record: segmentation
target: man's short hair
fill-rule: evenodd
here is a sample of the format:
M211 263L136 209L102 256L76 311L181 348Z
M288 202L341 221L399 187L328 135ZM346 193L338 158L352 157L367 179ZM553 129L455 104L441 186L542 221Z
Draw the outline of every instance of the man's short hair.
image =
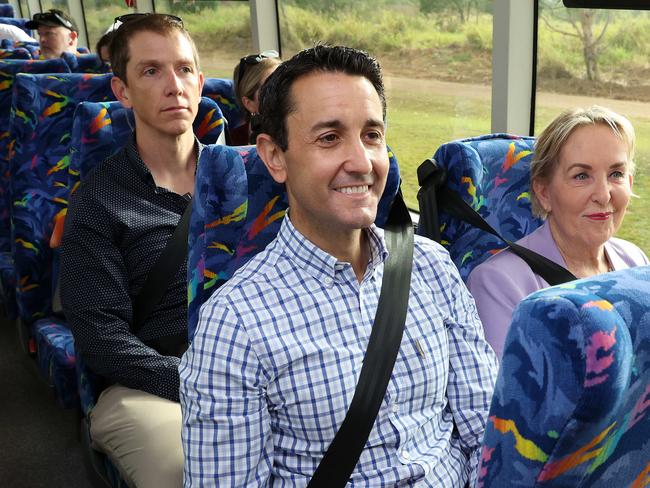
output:
M344 73L349 75L365 77L374 87L381 101L383 118L386 118L386 102L383 81L379 63L365 52L348 47L340 46L317 45L312 48L301 51L287 61L283 62L269 77L263 85L260 96L260 113L256 122L256 132L269 134L276 144L284 151L288 149L287 119L288 115L295 110L295 102L290 98L291 87L297 79L315 72L332 73Z
M25 26L29 29L36 30L39 26L62 27L78 33L79 31L73 18L61 10L57 9L49 9L48 11L41 13L36 13L31 20L25 23Z
M135 14L127 20L127 16L122 17L125 19L117 28L110 44L110 60L114 76L120 79L127 85L126 67L130 58L129 43L132 37L140 32L152 32L164 36L168 36L173 33L178 32L187 39L191 46L197 70L199 69L199 56L195 45L189 33L184 27L182 22L179 18L165 14L146 14Z

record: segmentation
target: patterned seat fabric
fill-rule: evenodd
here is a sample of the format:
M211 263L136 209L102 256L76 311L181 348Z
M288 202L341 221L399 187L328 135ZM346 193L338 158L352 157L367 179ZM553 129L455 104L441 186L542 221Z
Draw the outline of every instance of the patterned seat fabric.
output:
M189 236L188 275L188 337L192 339L198 320L198 315L201 304L238 269L264 248L277 234L288 203L284 186L277 183L272 179L254 147L207 146L201 155L196 182ZM376 222L380 227L385 223L392 200L399 186L399 169L394 155L390 152L390 169L385 190L379 205Z
M10 253L12 248L11 241L11 224L10 217L11 195L11 173L8 159L9 152L13 150L13 144L10 135L12 91L15 77L17 73L47 73L70 72L67 65L61 58L51 60L0 60L0 253ZM3 260L3 270L0 276L2 293L7 301L7 308L10 312L12 317L15 316L15 280L13 268L13 258ZM19 118L25 114L18 113L17 117Z
M20 59L27 60L32 59L30 52L24 48L2 48L0 51L0 59Z
M75 54L68 52L63 52L62 57L69 66L72 73L86 73L97 74L110 73L111 70L110 66L103 62L98 55L90 53L80 54L75 55Z
M2 4L4 5L0 5L0 16L3 17L7 17L11 18L15 17L15 13L13 5L9 4Z
M15 77L19 73L59 73L70 72L69 67L61 58L51 60L0 60L0 176L1 180L0 189L0 243L0 251L9 251L9 195L10 177L8 161L8 152L12 149L10 134L12 91ZM23 113L16 116L21 117Z
M34 336L36 344L38 367L48 382L49 386L53 389L58 403L64 408L76 408L80 404L77 392L76 378L74 374L76 360L75 355L73 336L66 324L64 319L50 317L38 320L34 325Z
M105 158L118 151L129 137L135 126L132 111L123 107L118 101L110 102L82 102L77 106L74 116L72 135L72 149L69 169L71 193L75 190L79 183L89 171ZM217 103L206 97L202 97L193 126L197 138L204 144L212 144L217 142L225 127L225 120Z
M20 74L16 77L12 109L16 115L11 128L12 137L15 142L10 160L11 172L13 224L14 234L13 251L18 283L17 298L20 317L28 325L38 318L49 316L51 309L51 263L52 259L49 243L55 216L66 207L68 195L68 172L73 114L77 103L84 100L99 101L114 99L110 85L111 75L64 74L58 75L34 75Z
M0 252L0 282L2 285L0 288L0 302L6 317L12 320L16 318L15 289L15 275L13 261L10 252Z
M16 77L12 109L16 115L11 128L15 144L11 160L12 184L13 253L17 278L16 297L19 316L25 324L32 324L32 335L36 341L38 362L42 373L54 387L60 402L65 405L78 404L74 362L67 359L75 354L68 349L72 337L64 322L51 320L53 258L49 243L55 220L66 208L69 190L68 172L73 114L77 103L83 100L103 101L113 98L110 82L111 75L64 74L58 75L33 75L21 74Z
M534 137L520 137L504 134L492 134L483 136L455 141L442 145L435 153L434 158L438 165L447 171L446 185L465 200L505 238L515 242L541 225L542 221L532 216L529 191L529 179ZM439 218L441 233L441 242L447 249L465 281L472 269L493 254L507 246L497 238L441 211Z
M478 487L615 487L647 487L650 474L650 266L623 270L546 289L530 295L516 308L506 343L484 440Z
M239 126L244 123L244 115L237 103L234 88L233 80L228 79L206 78L202 93L202 95L212 99L219 105L223 114L227 121L229 127L234 128Z

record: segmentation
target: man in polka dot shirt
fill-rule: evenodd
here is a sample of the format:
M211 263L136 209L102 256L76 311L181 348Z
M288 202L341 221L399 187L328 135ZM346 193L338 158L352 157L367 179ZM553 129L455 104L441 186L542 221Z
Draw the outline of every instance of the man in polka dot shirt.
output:
M87 176L71 201L63 242L61 280L62 304L75 338L76 347L89 367L104 378L109 386L103 391L89 417L94 447L108 455L131 487L179 487L182 483L181 415L178 394L179 385L178 364L187 342L185 262L179 268L159 303L135 330L134 301L190 201L194 188L194 175L201 148L191 129L197 112L203 81L195 46L179 18L160 14L133 14L122 18L112 43L111 62L114 72L112 87L117 99L134 113L135 131L132 138L121 151L105 160Z

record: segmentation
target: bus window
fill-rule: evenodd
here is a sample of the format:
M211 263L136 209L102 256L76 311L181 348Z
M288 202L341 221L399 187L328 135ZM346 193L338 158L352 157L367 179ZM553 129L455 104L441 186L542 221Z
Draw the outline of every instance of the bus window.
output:
M108 2L105 0L84 0L84 4L85 18L87 26L88 38L88 46L94 53L95 45L100 38L114 22L115 17L129 13L135 12L135 8L128 8L124 2Z
M405 199L410 208L417 208L417 167L425 159L431 157L440 144L454 139L489 133L491 126L492 33L492 2L488 0L420 0L416 1L382 0L334 0L327 2L316 0L278 0L278 6L283 58L288 58L299 50L313 45L315 41L346 45L366 50L380 61L383 69L388 99L388 142L394 150L400 165Z
M161 13L168 13L180 16L183 20L185 26L192 36L199 52L201 68L206 77L232 78L235 65L239 62L240 58L253 52L253 48L250 23L250 7L248 1L230 1L196 0L192 2L181 2L170 0L155 0L155 11Z
M603 105L628 117L633 123L636 133L636 173L634 179L634 193L642 197L631 201L619 236L635 243L646 252L650 252L650 231L643 221L650 212L650 179L647 174L650 163L650 82L648 78L648 58L650 54L650 40L647 35L650 24L650 12L641 10L637 11L604 9L565 8L561 0L540 0L538 18L536 102L535 107L535 134L539 133L545 125L563 110L574 106Z

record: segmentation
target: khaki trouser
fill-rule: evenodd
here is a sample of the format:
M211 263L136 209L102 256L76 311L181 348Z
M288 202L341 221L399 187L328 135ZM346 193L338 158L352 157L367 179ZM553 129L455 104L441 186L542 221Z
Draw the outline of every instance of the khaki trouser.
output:
M90 413L90 431L94 448L105 453L117 468L126 482L133 488L180 488L183 483L183 455L181 437L181 410L179 404L139 390L132 389L119 385L113 385L102 392L96 405Z

